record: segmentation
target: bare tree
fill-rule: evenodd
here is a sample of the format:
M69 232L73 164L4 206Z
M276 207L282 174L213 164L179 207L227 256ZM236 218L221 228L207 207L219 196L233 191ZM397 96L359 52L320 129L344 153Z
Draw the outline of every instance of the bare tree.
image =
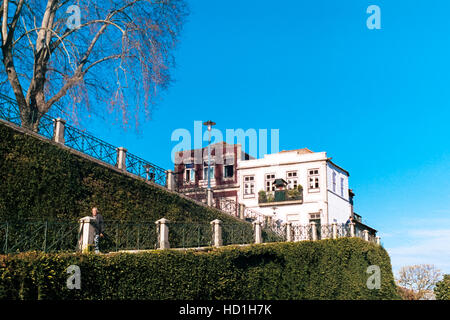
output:
M76 117L83 111L91 110L92 105L105 105L121 114L124 123L128 122L131 114L137 118L141 115L149 116L153 106L159 96L159 92L167 88L171 81L170 71L174 64L173 52L179 37L182 25L187 14L187 8L185 0L76 0L72 2L67 0L2 0L0 15L1 54L5 72L0 74L0 89L3 93L14 97L20 109L22 126L32 130L37 131L40 118L53 107Z
M422 299L427 299L431 295L436 284L441 278L441 274L439 270L433 265L424 264L420 265L408 266L401 268L399 272L397 281L398 285L406 289L415 293L415 299L419 300Z

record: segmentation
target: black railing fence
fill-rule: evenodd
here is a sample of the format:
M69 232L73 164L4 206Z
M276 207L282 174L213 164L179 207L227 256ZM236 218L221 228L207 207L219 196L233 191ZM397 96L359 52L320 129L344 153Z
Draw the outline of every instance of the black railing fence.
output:
M0 254L4 254L31 251L54 252L73 252L78 250L81 233L80 223L75 221L50 221L27 220L25 221L6 221L0 223ZM100 248L102 252L113 252L127 250L149 250L158 248L158 235L156 222L139 222L105 221L105 229L104 236L100 242ZM169 230L169 242L171 248L188 248L207 247L213 245L213 225L204 223L170 222L168 226ZM349 227L343 224L331 225L324 225L314 228L310 224L306 225L291 225L290 241L330 239L335 237L339 238L351 236ZM255 242L255 227L248 224L228 224L222 224L222 239L223 245L250 244ZM262 243L288 241L288 228L286 224L269 222L262 225ZM364 231L355 231L355 236L365 239ZM375 236L369 233L368 237L370 242L376 242ZM312 232L316 231L315 238Z
M79 250L79 242L82 232L79 222L67 221L44 221L31 220L27 221L8 221L0 223L0 254L5 254L32 251L49 252L73 252ZM139 222L105 221L104 237L100 239L100 251L105 252L114 252L126 250L149 250L158 248L158 234L155 222ZM191 248L212 246L213 240L213 225L202 223L172 222L168 224L169 232L169 242L171 248ZM242 244L253 243L253 235L251 226L243 224L222 224L222 231L223 245Z
M19 109L14 101L0 94L0 118L15 124L21 127L21 120L20 113ZM40 120L38 128L38 134L39 134L49 139L53 139L54 130L53 119L47 115L43 115Z
M78 245L79 229L79 223L68 221L34 221L9 221L0 223L0 253L4 254L31 251L53 252L64 251L75 251Z
M65 145L108 164L115 166L117 162L117 154L116 147L93 136L87 134L83 131L75 127L70 125L65 125Z

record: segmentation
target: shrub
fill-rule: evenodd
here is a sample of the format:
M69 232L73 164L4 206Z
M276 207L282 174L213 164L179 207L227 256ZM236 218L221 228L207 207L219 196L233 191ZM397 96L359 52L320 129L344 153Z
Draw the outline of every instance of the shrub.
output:
M203 251L156 250L139 253L119 253L104 255L22 253L15 255L0 256L0 299L148 299L152 300L169 299L203 300L232 299L398 299L389 257L382 247L354 238L343 238L336 240L307 241L292 243L278 243L240 247L231 246ZM74 264L81 268L81 290L69 290L66 286L67 274L65 269ZM381 288L369 290L365 284L369 276L366 272L368 265L378 265L381 270Z

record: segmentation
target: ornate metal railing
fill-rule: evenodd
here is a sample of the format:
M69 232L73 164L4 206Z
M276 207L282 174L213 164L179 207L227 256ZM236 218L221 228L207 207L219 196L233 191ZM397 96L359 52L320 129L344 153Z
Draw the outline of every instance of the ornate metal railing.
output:
M53 120L52 118L45 115L43 116L42 116L39 122L38 129L38 133L43 136L50 140L52 140L54 135L54 127Z
M308 240L312 239L312 232L311 225L292 225L293 241L297 241Z
M222 198L217 198L216 203L216 208L217 208L227 213L228 214L233 216L237 216L238 214L238 204L234 201L230 199L221 197Z
M350 231L350 225L346 224L337 224L337 237L340 238L345 237L349 237L351 236Z
M333 229L331 224L325 224L327 225L322 225L318 226L317 231L318 229L318 239L328 239L332 238L333 234Z
M117 162L117 154L116 147L97 138L77 128L70 125L65 125L65 145L101 161L109 164L115 166Z
M131 173L163 186L166 186L166 170L143 159L132 154L127 154L126 161L127 161L126 165L127 171Z
M190 198L199 202L200 202L206 203L207 195L207 189L201 187L193 186L191 187L183 187L179 188L179 187L174 190L178 192L179 193L181 193Z
M287 229L286 225L279 220L277 221L270 220L264 222L263 225L264 228L262 234L263 242L273 242L286 241L287 239Z
M246 207L244 210L244 218L254 221L264 222L264 220L265 216L262 214L252 209Z
M14 101L2 95L0 97L0 118L6 120L19 126L21 125L21 120L20 111ZM43 115L40 120L38 128L38 134L39 134L49 139L53 139L53 119L47 115Z

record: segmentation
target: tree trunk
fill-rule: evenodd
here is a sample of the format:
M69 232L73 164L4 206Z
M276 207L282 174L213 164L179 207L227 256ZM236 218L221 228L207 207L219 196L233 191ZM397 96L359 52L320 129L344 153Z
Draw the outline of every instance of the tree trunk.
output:
M19 105L21 122L21 126L26 129L36 132L38 132L40 120L42 118L43 114L40 113L35 103L34 104L26 105Z

